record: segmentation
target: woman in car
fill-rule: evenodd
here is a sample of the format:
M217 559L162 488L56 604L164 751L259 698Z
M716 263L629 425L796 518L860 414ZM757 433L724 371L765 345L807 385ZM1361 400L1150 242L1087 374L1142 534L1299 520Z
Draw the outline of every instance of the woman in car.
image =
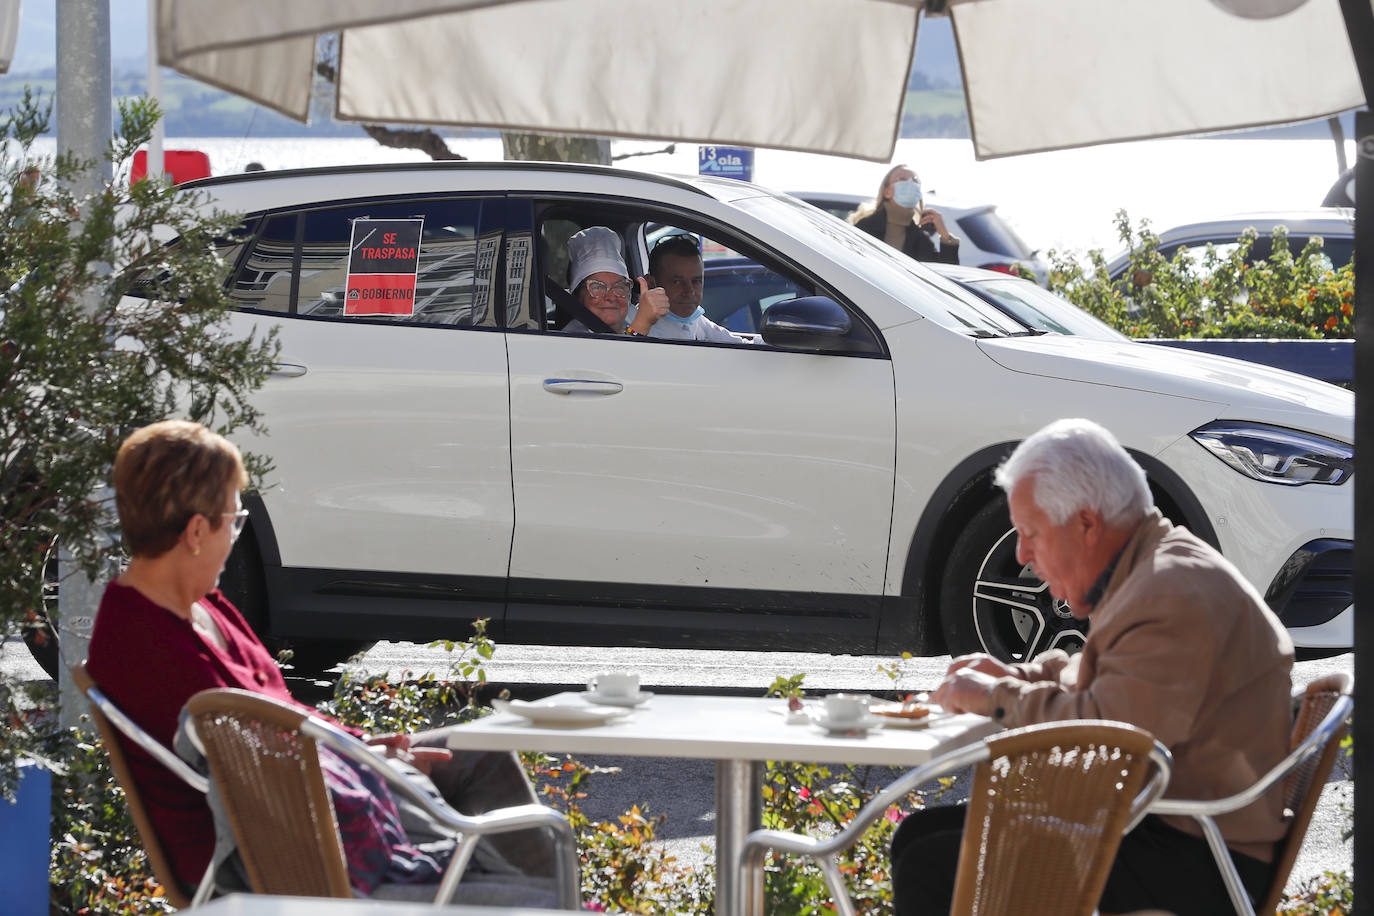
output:
M215 586L247 515L238 496L248 480L239 451L232 443L198 423L166 420L135 431L121 446L114 465L113 480L120 525L132 560L104 592L89 646L88 670L101 689L139 725L166 746L172 746L181 708L192 695L208 688L239 687L316 712L293 699L273 658L235 608ZM320 757L339 818L352 886L364 896L381 884L431 884L439 879L451 848L418 847L437 836L407 837L397 808L384 783L370 781L342 759ZM369 739L379 750L428 772L447 802L462 812L474 813L538 801L518 761L511 753L451 753L441 747L413 747L407 735L382 735ZM155 828L182 884L194 889L211 860L217 834L206 799L135 746L126 743L125 752ZM494 848L478 849L479 864L460 900L525 905L552 904L553 896L529 877L552 874L552 854L544 831L525 831L494 838Z
M905 165L900 164L891 168L884 176L875 199L856 210L849 220L858 227L917 260L959 264L959 239L948 232L942 216L938 211L923 207L923 197L920 183L915 173ZM931 236L939 237L938 248Z
M650 289L644 277L639 278L640 300L634 317L627 323L632 286L623 256L620 239L614 231L606 227L594 226L582 230L571 237L568 242L570 291L584 310L600 322L611 333L647 337L656 322L669 312L670 304L666 292L658 287ZM563 327L565 332L584 333L599 332L579 315Z

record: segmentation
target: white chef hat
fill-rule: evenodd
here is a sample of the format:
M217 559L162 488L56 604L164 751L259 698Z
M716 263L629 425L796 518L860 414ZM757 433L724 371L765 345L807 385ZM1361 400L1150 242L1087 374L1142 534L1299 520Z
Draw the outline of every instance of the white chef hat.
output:
M628 279L628 273L622 253L621 241L615 232L606 227L594 226L578 232L569 239L568 250L570 261L570 289L575 290L588 276L600 272L611 272Z

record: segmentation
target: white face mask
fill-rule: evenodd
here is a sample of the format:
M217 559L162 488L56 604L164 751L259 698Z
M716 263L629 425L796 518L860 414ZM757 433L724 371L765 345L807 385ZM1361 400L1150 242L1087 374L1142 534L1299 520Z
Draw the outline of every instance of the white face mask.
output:
M907 209L914 209L920 205L923 198L920 184L915 179L905 179L893 185L892 201L898 206Z

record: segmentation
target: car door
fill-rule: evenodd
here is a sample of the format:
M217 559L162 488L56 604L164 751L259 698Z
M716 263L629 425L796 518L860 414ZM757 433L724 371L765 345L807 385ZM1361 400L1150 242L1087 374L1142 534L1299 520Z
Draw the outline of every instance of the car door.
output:
M534 331L509 333L512 468L516 517L507 623L512 638L535 639L539 630L581 628L601 639L669 645L733 645L737 633L776 647L872 648L884 576L892 507L895 424L893 374L886 355L791 352L760 345L734 345Z
M450 197L406 200L375 200L268 215L236 275L232 294L242 308L233 323L277 327L281 344L279 368L255 398L269 426L267 437L244 445L269 456L274 463L261 496L276 555L264 554L275 630L306 629L305 620L317 614L334 619L339 637L350 626L335 615L381 611L397 618L396 628L360 623L368 632L402 636L410 614L431 614L450 601L457 617L500 615L513 521L505 344L493 305L502 200ZM386 232L361 242L366 232L419 220L419 247L412 277L391 275L377 282L414 295L398 304L350 304L349 292L361 282L353 248L379 245Z

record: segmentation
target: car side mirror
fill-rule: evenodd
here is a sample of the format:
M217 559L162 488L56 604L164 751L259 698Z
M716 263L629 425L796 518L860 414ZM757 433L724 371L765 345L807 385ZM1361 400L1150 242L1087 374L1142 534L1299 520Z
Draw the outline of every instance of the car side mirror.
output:
M814 296L781 301L770 305L764 313L760 333L764 341L771 346L796 349L827 350L839 348L850 334L852 327L851 317L837 302L827 297Z

